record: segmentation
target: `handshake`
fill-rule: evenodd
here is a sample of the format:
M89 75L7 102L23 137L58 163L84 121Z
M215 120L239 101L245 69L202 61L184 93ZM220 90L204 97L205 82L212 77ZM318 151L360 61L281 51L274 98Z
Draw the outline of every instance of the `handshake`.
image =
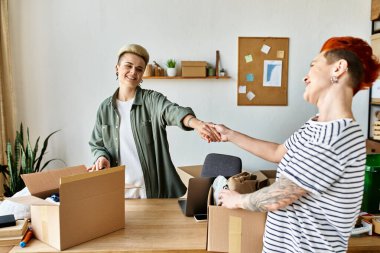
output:
M208 143L213 142L224 142L229 141L229 136L231 135L232 131L232 130L221 124L216 124L209 122L208 122L199 121L195 123L193 128L197 131L201 138L207 141Z

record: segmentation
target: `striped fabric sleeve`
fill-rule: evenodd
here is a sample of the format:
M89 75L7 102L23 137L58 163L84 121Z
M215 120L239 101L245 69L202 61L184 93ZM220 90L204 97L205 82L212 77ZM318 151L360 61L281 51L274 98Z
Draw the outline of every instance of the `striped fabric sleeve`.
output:
M293 151L293 150L286 167L281 172L281 173L298 185L308 191L318 195L325 191L342 176L343 172L337 155L331 147L309 143L307 145L299 147L297 151Z
M310 131L296 132L285 143L285 147L289 150L281 163L279 167L281 173L294 182L308 191L318 194L325 192L332 185L344 177L345 169L357 161L357 157L360 157L363 149L362 147L363 137L357 124L348 124L350 125L340 126L339 133L333 137L325 137L332 132L327 130L325 134L318 136L318 141L313 140L305 141L304 138L307 138ZM338 129L337 124L336 122L335 129Z

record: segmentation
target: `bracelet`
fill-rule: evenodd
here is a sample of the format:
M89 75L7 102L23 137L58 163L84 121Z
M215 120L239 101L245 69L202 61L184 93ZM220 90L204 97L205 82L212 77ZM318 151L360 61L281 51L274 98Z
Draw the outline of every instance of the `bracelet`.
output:
M191 128L190 123L191 120L195 118L194 116L193 116L189 118L187 122L187 127Z

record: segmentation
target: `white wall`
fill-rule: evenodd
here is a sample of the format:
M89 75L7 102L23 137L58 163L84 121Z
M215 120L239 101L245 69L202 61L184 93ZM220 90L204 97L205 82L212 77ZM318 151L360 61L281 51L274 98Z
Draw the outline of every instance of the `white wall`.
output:
M32 139L40 136L44 137L56 129L62 130L51 139L48 157L60 157L70 166L80 164L91 165L92 159L88 144L98 106L102 100L113 93L117 86L114 68L118 49L125 43L140 43L150 51L151 59L163 64L168 57L179 60L204 60L215 63L215 50L220 50L222 65L233 78L228 80L145 80L141 86L161 92L180 105L192 107L200 119L224 124L252 136L278 142L282 142L315 112L315 108L303 101L304 86L301 80L307 72L310 61L318 52L323 42L331 36L358 36L368 40L370 35L370 0L241 0L237 1L223 0L194 0L190 1L176 0L133 0L35 0L31 1L13 0L9 2L10 12L10 28L19 121L30 127ZM288 106L237 106L236 82L237 72L237 46L238 36L267 37L290 37L288 92ZM229 143L205 143L193 132L185 132L170 126L168 133L173 162L177 165L201 164L208 153L217 152L236 155L242 158L244 168L249 170L275 168L275 164L268 163L241 150ZM354 113L367 135L368 91L361 91L354 100Z

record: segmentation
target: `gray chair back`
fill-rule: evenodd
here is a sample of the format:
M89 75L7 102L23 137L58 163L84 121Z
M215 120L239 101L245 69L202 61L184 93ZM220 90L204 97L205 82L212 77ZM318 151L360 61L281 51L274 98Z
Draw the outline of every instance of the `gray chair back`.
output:
M211 153L206 156L202 169L201 173L201 177L216 177L220 175L224 176L225 177L229 177L237 174L241 172L242 170L242 162L240 158L235 156L213 153Z

